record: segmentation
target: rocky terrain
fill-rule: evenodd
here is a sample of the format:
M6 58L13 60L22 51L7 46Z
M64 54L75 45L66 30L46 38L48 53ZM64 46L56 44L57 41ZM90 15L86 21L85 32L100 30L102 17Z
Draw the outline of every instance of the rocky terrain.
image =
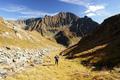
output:
M57 49L48 47L47 48L35 49L25 49L17 48L3 47L4 48L0 48L0 78L4 78L9 75L11 75L17 72L21 72L20 71L25 69L27 67L33 66L37 64L41 64L45 61L43 61L44 56L47 56L51 54L48 54L52 51L54 51Z
M106 71L107 70L95 71L91 70L91 68L88 68L80 64L80 60L79 59L75 60L68 60L61 56L58 57L60 58L59 65L55 65L54 62L54 56L59 53L60 53L61 49L58 49L50 53L49 57L44 57L45 59L45 63L43 63L39 65L35 65L34 67L26 68L24 71L16 73L16 74L9 76L6 77L5 80L119 80L120 76L118 75L120 75L119 71L120 69L116 67L116 68L113 69L115 70L108 71L110 70Z
M21 20L15 21L21 25L25 25L24 28L25 30L29 30L31 31L35 30L39 32L42 36L52 39L53 39L57 40L55 41L65 46L68 46L75 42L78 42L80 39L80 37L83 37L90 33L99 25L98 23L94 21L90 18L86 16L82 18L79 17L72 13L68 12L61 12L56 15L52 16L50 16L46 15L45 17L41 18L33 18L25 20ZM64 39L64 41L59 40L59 38L68 38L68 40ZM63 34L62 33L66 35L62 36L61 35ZM75 40L77 41L74 41Z

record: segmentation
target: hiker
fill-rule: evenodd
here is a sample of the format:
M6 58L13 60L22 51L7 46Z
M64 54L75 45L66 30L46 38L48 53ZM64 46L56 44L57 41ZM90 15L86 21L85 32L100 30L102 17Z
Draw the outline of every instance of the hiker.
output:
M59 56L57 54L54 58L55 60L55 64L59 65L58 64L59 60Z

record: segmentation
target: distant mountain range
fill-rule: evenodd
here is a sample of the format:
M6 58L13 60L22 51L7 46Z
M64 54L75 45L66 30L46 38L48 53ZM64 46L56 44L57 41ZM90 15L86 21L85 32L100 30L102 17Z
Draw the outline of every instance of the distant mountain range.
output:
M23 25L25 30L29 30L31 31L35 30L39 32L42 36L52 39L53 39L57 40L55 41L65 46L69 46L70 45L75 43L73 42L77 42L81 39L77 37L83 37L90 33L99 25L98 23L94 21L90 18L86 16L82 18L79 17L72 13L68 12L61 12L56 15L52 16L48 16L46 15L45 17L41 18L33 18L25 20L17 20L16 22L20 24L21 25Z

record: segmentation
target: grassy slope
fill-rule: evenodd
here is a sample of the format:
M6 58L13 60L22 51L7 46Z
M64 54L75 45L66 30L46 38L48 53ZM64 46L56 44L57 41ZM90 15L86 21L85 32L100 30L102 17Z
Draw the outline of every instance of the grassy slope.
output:
M26 39L20 39L17 37L16 36L16 35L13 29L6 27L6 25L5 24L0 22L0 47L7 46L15 46L23 48L36 48L47 47L48 45L49 43L49 45L58 46L56 43L52 43L54 42L42 37L39 33L34 31L30 32L31 31L23 31L25 30L21 31L17 32L22 35L21 36L24 38L28 37L25 35L32 35L32 39L31 37L32 40ZM7 32L10 34L6 37L5 38L2 34Z
M67 49L62 52L64 56L65 55L69 58L84 58L84 61L83 62L88 65L93 65L99 68L106 67L111 69L115 66L119 64L120 64L120 26L119 28L120 20L120 14L118 15L116 15L104 20L104 21L94 32L87 36L86 36L79 41L79 43Z
M80 64L79 65L79 61L77 60L67 60L62 57L60 57L60 62L58 66L53 64L55 63L54 62L53 57L54 55L59 53L59 51L55 51L57 52L52 52L54 53L50 54L50 58L49 60L46 56L45 61L45 63L41 65L35 65L37 66L30 68L26 68L28 69L24 71L16 74L12 76L8 76L5 80L94 80L92 79L99 80L101 77L102 79L103 80L110 80L108 79L114 80L114 79L110 74L109 72L105 71L93 72L89 69L86 68Z

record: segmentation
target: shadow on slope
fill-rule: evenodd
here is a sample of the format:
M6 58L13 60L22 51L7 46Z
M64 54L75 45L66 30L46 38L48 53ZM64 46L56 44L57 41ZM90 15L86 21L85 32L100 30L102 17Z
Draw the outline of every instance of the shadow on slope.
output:
M113 16L105 20L94 32L80 40L78 44L74 45L60 53L63 55L68 57L65 57L70 59L77 58L84 58L84 60L82 62L83 64L88 65L93 65L97 67L100 67L105 66L111 68L120 63L120 53L119 55L120 51L120 26L119 28L120 22L120 15L117 15ZM103 45L107 45L103 47L98 47L101 46ZM99 48L96 48L97 47Z

